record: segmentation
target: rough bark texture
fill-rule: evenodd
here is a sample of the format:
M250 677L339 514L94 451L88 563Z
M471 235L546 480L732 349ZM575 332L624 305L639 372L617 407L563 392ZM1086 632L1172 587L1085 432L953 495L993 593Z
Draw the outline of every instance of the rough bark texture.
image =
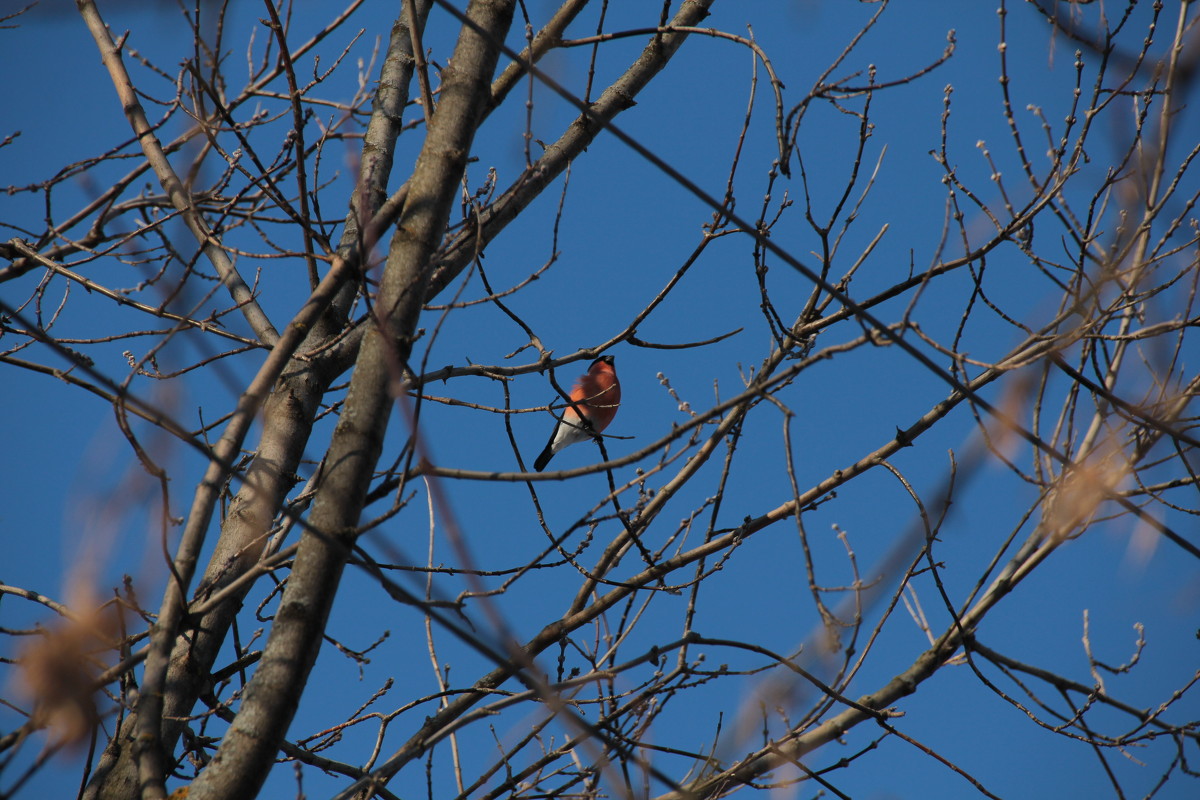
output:
M191 786L190 798L254 797L265 779L289 725L323 641L322 636L377 461L393 404L391 388L399 378L398 368L408 357L429 274L429 259L445 229L498 55L497 42L503 41L512 20L512 0L485 0L472 3L467 13L481 31L465 26L443 78L440 100L412 178L405 207L390 246L373 329L363 342L343 411L336 426L309 523L259 665L246 690L237 715L210 765Z
M263 430L254 459L225 519L219 539L196 592L198 600L213 594L244 575L260 559L269 529L293 486L301 458L308 444L316 411L328 388L342 370L329 357L311 362L295 360L280 378L263 408ZM403 15L393 29L365 142L359 180L339 252L346 258L362 252L361 231L383 203L414 65L408 18ZM165 679L160 740L162 751L171 753L200 694L206 690L211 671L243 599L253 584L248 581L176 640ZM132 743L140 720L137 707L124 720L99 761L83 797L88 799L121 800L140 794ZM351 291L338 294L331 312L323 316L302 347L303 352L317 351L339 333L346 306L353 297L353 281L346 282ZM429 0L417 3L417 27L423 27L429 10Z

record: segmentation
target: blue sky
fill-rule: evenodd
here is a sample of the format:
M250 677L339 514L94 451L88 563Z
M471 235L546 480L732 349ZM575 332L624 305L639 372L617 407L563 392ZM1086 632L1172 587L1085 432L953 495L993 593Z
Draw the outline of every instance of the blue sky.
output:
M865 298L934 260L945 215L944 171L928 153L939 146L945 87L952 86L951 158L962 179L996 199L977 141L994 152L1018 201L1024 199L999 103L996 4L897 2L834 76L877 68L879 81L896 80L937 60L953 28L958 48L949 63L912 84L876 94L863 170L878 170L874 186L840 246L847 264L887 225L886 233L851 285L851 295ZM154 515L158 489L138 468L105 403L53 379L5 366L0 448L9 455L0 490L0 525L6 552L0 580L64 599L84 569L104 588L130 574L145 605L156 608L164 580ZM541 279L506 302L560 356L614 336L654 296L698 243L710 210L615 139L603 136L574 164L556 242L550 234L562 180L487 249L485 264L494 288L515 284L557 252L557 261ZM1108 679L1108 690L1135 706L1155 707L1195 671L1197 565L1163 542L1145 551L1127 519L1094 528L1059 551L986 621L979 640L1018 659L1091 683L1080 639L1086 609L1093 646L1109 664L1128 660L1142 621L1148 643L1136 671ZM614 348L624 399L607 444L611 456L633 452L686 420L657 374L698 410L734 393L770 347L747 238L732 236L714 242L672 296L637 331L643 341L680 344L745 329L715 346L692 349ZM3 184L22 185L127 140L129 131L93 44L70 7L52 7L16 30L0 31L0 71L23 76L0 89L8 113L2 134L21 133L0 155ZM897 728L931 745L1003 797L1111 796L1111 787L1088 748L1036 727L960 665L949 668L902 703ZM894 348L862 348L807 370L779 397L795 414L789 424L802 490L877 448L947 395L948 387ZM740 45L695 37L618 124L711 194L722 194L748 99L751 58ZM333 726L393 676L399 684L377 707L389 710L432 688L421 617L390 602L366 574L350 570L330 626L347 646L364 648L387 630L390 636L362 669L332 651L324 652L290 738ZM749 639L790 653L820 628L804 580L795 526L779 524L746 542L701 596L698 627L708 637ZM785 106L795 102L877 8L875 4L720 0L705 25L744 35L746 23L786 84ZM917 518L897 479L877 469L803 517L826 585L852 580L834 528L847 532L864 574L870 574ZM457 529L477 563L496 569L519 567L546 544L522 484L437 482L455 519L438 518L435 562L459 563L445 531ZM967 480L936 550L954 597L962 598L1036 492L994 463ZM1044 142L1028 105L1042 106L1056 125L1073 88L1074 49L1025 4L1013 3L1008 16L1013 102L1037 162ZM965 780L894 738L874 754L827 777L851 797L898 798L969 796ZM792 496L782 464L784 415L764 404L744 427L743 465L727 488L719 528L764 513ZM433 336L436 311L425 316L428 364L529 363L523 332L492 305L452 312ZM440 465L511 472L518 466L499 417L431 403L421 413L427 456ZM858 120L818 103L801 129L800 143L815 212L830 213L858 137ZM262 358L253 353L224 360L221 375L192 373L165 390L141 379L133 383L192 426L225 413ZM492 601L518 636L535 632L570 600L579 575L569 570L538 570ZM977 428L964 406L894 462L928 501ZM662 741L700 749L713 737L718 710L733 718L754 687L748 682L703 688L662 717ZM997 249L988 262L991 295L1028 325L1043 323L1055 310L1045 284L1014 246ZM119 8L109 14L111 28L131 31L129 45L169 68L190 54L190 39L177 11ZM760 68L755 110L737 179L738 212L752 218L764 193L774 144L771 96ZM524 108L518 102L494 115L481 132L468 179L476 187L493 166L503 188L522 168ZM924 635L900 609L849 693L870 691L907 666L927 645ZM355 20L321 48L326 68L360 27L366 32L324 94L349 92L395 4L368 2ZM369 535L368 546L394 561L423 564L426 548L425 488L418 486L412 509ZM556 532L573 523L608 491L602 474L569 482L537 484L548 525ZM928 335L949 342L971 288L968 275L939 280L919 301L915 315ZM797 199L771 234L806 264L819 244L805 220L799 170L773 190ZM303 300L302 266L263 262L266 308L280 322ZM172 514L185 514L201 463L177 441L160 440L154 454L171 467ZM122 321L101 298L80 297L76 287L58 336L90 336ZM1021 338L1011 326L980 312L969 326L970 356L984 360L1003 354ZM1149 792L1171 753L1158 746L1133 758L1111 756L1132 794ZM659 597L625 657L677 630L684 598ZM809 295L810 283L775 259L768 277L772 300L788 320ZM576 112L545 89L534 90L534 137L552 142ZM39 225L45 210L27 194L0 197L2 240ZM79 753L24 786L23 796L67 796L77 783ZM496 407L504 402L497 382L469 377L429 391ZM553 419L532 412L512 419L526 464L541 450ZM231 73L241 76L247 32L263 11L242 1L229 28ZM645 44L639 36L605 45L595 84L604 87ZM528 374L510 384L515 408L543 406L555 396L546 378ZM558 53L542 66L575 90L586 75L585 48ZM488 666L439 632L439 655L463 682ZM805 762L811 769L833 764L879 734L866 726ZM665 515L681 517L715 490L713 463ZM120 343L89 349L102 373L123 381L129 370ZM41 618L35 607L5 597L0 624L17 629ZM333 756L359 762L375 733L349 730ZM298 40L326 21L316 4L299 3L293 25ZM443 54L455 25L436 11L424 43ZM931 582L916 585L936 632L948 621ZM323 175L352 170L352 142L326 151ZM613 3L607 29L647 24L633 4ZM294 797L292 770L277 767L263 797ZM589 443L557 455L555 467L580 467L598 457ZM342 784L309 770L303 781L309 797L328 797ZM161 354L164 369L197 360L194 346L177 344ZM34 275L0 287L5 302L21 302L34 289ZM383 752L399 744L429 711L396 721ZM495 735L506 741L530 725L528 717L498 717ZM395 173L407 176L421 139L402 138ZM55 197L63 215L93 189L76 182ZM425 793L422 768L392 784L405 797ZM398 413L381 463L390 463L408 432ZM815 346L827 347L862 332L852 324L824 333ZM437 592L447 598L468 587L459 577L438 577ZM1087 173L1099 176L1109 161L1100 135ZM92 277L129 284L122 267L100 264ZM1178 778L1157 797L1193 797L1194 785ZM312 437L311 454L318 459L332 430L328 419ZM713 648L710 661L746 667L752 660ZM1181 532L1195 531L1195 520L1171 511L1163 519ZM465 747L494 747L482 728L464 733ZM900 318L909 297L878 308L886 322ZM1195 719L1200 708L1191 696L1169 717ZM988 223L975 213L965 226L983 240ZM476 276L461 289L467 299L484 293ZM529 14L541 20L555 4L534 1ZM35 349L22 356L54 364L54 355ZM596 24L589 16L571 31L586 36ZM1195 131L1194 114L1184 110L1180 129ZM161 95L167 83L136 72ZM345 193L330 189L325 203L344 202ZM18 723L0 709L0 731Z

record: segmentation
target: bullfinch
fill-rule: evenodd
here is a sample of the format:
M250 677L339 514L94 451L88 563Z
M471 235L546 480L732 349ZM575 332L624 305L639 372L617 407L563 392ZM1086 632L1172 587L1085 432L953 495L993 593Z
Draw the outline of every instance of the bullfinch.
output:
M573 444L592 438L604 430L612 421L618 409L621 393L619 380L616 375L613 356L605 355L592 362L586 374L582 375L574 385L569 396L572 403L566 407L545 448L533 463L536 471L541 472L556 453Z

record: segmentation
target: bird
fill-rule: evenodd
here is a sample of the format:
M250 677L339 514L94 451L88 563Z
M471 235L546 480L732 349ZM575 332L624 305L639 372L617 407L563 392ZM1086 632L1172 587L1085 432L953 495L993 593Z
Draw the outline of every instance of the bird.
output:
M612 421L619 407L621 393L620 384L615 371L615 358L607 354L598 358L591 363L587 372L576 381L569 395L571 402L565 409L544 449L534 462L535 471L542 472L553 456L570 445L598 436Z

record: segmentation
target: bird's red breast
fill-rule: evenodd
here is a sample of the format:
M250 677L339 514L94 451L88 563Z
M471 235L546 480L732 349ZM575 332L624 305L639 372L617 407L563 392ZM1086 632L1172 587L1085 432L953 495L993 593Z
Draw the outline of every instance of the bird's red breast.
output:
M578 420L580 414L589 421L596 432L601 432L611 423L619 406L621 393L620 386L611 357L603 357L593 362L588 372L575 383L570 394L573 404L565 410L564 417L570 420Z
M621 395L619 382L616 375L614 356L606 355L594 360L587 371L574 385L569 395L571 402L567 405L546 446L534 463L535 470L542 471L557 452L572 444L594 438L611 423L618 409Z

